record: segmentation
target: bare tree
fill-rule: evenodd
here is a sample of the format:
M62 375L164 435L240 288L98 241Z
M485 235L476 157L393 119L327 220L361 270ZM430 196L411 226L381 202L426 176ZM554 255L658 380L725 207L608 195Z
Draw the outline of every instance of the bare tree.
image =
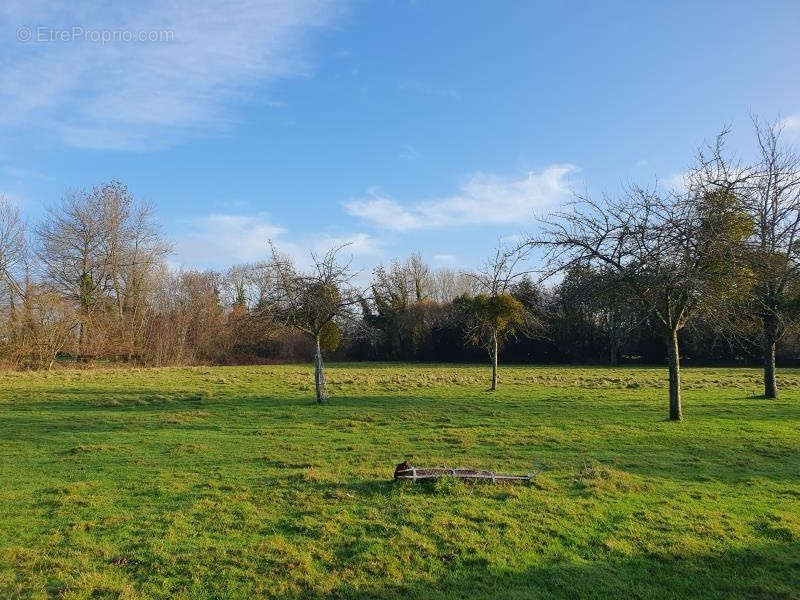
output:
M419 252L414 252L405 263L404 268L410 281L414 294L414 301L419 302L430 299L432 293L433 281L431 271Z
M228 305L235 309L243 310L247 308L251 303L248 292L252 269L251 265L234 265L228 269L225 275L223 285L225 298Z
M25 226L20 216L18 208L4 196L0 194L0 278L4 284L18 288L19 284L17 280L18 276L17 271L24 261L26 256Z
M124 244L122 248L121 268L118 278L121 282L120 288L123 300L117 304L122 306L123 316L124 338L127 338L129 347L140 347L143 342L142 337L148 310L147 298L154 288L165 259L172 251L172 245L164 239L152 205L146 202L134 200L127 223L124 224Z
M544 233L529 243L547 248L547 258L552 272L583 265L597 266L616 272L619 288L630 301L638 303L643 310L654 314L660 326L668 349L670 420L682 420L680 376L680 356L678 334L690 319L703 310L711 311L727 298L742 291L746 286L742 242L751 232L751 221L742 213L735 196L722 190L698 197L691 193L680 195L676 193L660 194L657 190L633 186L620 201L608 200L602 205L580 197L570 212L563 212L544 222Z
M311 253L312 267L306 272L299 271L289 257L279 255L271 242L272 262L276 277L275 296L266 308L269 314L284 325L302 332L309 336L314 344L314 364L316 400L319 404L327 401L327 394L322 353L323 349L335 349L341 337L341 329L337 321L354 320L354 311L363 295L354 290L352 282L355 275L352 270L350 261L341 262L338 255L347 245L336 247L321 255Z
M693 186L714 190L730 190L741 198L744 208L753 220L754 227L749 243L753 283L745 310L738 306L732 312L733 322L729 328L739 332L750 330L740 317L744 315L758 321L763 352L764 394L765 398L776 398L778 392L776 378L776 344L787 332L795 330L800 322L800 308L796 300L800 286L800 152L782 141L782 126L780 121L765 123L752 116L758 153L753 165L743 166L724 152L724 132L715 145L700 153L699 167L691 173L690 181Z
M32 366L51 369L59 353L63 350L74 333L74 329L77 323L73 306L59 294L51 289L26 282L23 297L24 314L21 325L21 333L17 350L22 360Z
M430 268L424 261L420 253L415 252L405 261L394 260L388 267L381 265L374 272L373 294L383 298L397 309L406 310L411 304L433 299L435 283L433 274Z
M451 268L439 268L432 274L433 299L441 303L446 303L451 302L460 296L467 295L474 295L479 293L478 285L475 280L464 273Z
M19 318L23 312L20 302L24 303L25 283L28 270L28 256L24 223L16 206L4 196L0 194L0 296L2 300L3 326L4 330L2 343L5 355L14 362L18 362L23 326Z
M72 192L65 197L60 206L49 209L44 220L36 229L38 240L37 254L43 266L46 280L63 295L76 303L79 310L79 324L78 353L84 352L88 333L94 312L107 281L107 265L102 252L103 240L102 224L99 215L99 208L86 192Z
M43 268L46 282L77 305L80 318L78 353L86 353L90 325L103 311L112 315L113 331L105 331L105 337L128 348L129 357L142 331L146 295L154 274L170 251L170 246L162 238L151 207L136 200L121 181L112 181L93 188L90 192L82 191L68 193L60 205L50 209L42 223L36 229L38 240L37 253Z

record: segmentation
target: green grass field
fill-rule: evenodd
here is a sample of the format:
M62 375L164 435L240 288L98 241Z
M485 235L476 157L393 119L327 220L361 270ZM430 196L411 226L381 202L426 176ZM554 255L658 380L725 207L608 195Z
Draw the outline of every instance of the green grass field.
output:
M683 423L667 422L666 373L659 369L508 367L501 370L501 390L487 393L489 370L483 367L387 365L330 365L330 405L314 405L311 366L98 370L0 374L0 598L21 598L800 598L800 371L782 371L780 400L759 400L760 372L741 369L686 369ZM420 466L468 466L526 473L538 461L549 467L532 485L462 484L451 480L429 485L391 482L394 465L407 457Z

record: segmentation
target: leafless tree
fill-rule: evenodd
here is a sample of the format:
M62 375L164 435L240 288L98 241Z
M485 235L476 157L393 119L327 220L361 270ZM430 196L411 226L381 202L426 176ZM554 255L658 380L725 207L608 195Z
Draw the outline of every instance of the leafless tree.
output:
M621 199L598 204L587 198L579 198L570 211L560 213L543 222L544 233L529 241L531 245L546 248L550 273L587 264L616 272L619 288L629 300L655 316L661 327L668 348L670 419L679 421L682 417L680 378L680 356L678 334L690 319L703 310L711 310L746 287L741 242L750 233L751 223L742 213L733 196L723 191L697 196L693 194L663 193L633 185Z
M25 225L21 218L18 208L6 196L0 195L0 277L3 283L18 289L18 271L26 257Z
M167 257L172 251L172 245L164 239L152 206L147 202L134 201L129 216L128 222L124 224L124 244L122 248L122 259L117 279L121 282L117 286L122 295L122 300L117 303L122 309L123 336L130 347L139 347L142 342L142 334L148 309L147 299L155 285L157 276Z
M430 268L424 261L420 252L414 252L405 263L405 270L412 286L415 302L421 302L431 298L432 290L432 274Z
M68 193L61 204L50 209L42 223L36 228L38 257L42 265L46 282L77 305L80 318L78 353L86 353L90 325L95 317L107 308L113 308L116 344L131 347L136 344L142 329L146 295L153 275L170 251L170 246L162 238L151 207L135 199L120 181L112 181L90 190Z
M491 255L477 271L465 271L464 275L474 281L477 292L492 295L508 292L511 287L516 280L530 274L532 271L521 268L525 261L529 258L531 246L526 244L515 247L510 247L498 242Z
M58 355L66 346L73 334L77 321L73 306L54 290L27 281L23 293L23 316L20 335L17 340L16 350L22 362L35 367L51 369Z
M800 308L796 300L800 291L800 153L793 147L783 141L781 121L763 122L752 116L757 148L757 158L752 164L744 166L725 152L723 135L714 146L700 153L700 168L693 171L690 178L692 185L703 185L711 189L732 190L741 200L745 210L752 218L754 225L749 243L752 274L754 279L745 310L739 305L732 312L732 322L728 328L740 333L751 330L741 316L751 317L758 321L763 352L764 394L765 398L776 398L778 392L776 378L776 344L787 332L796 330L800 321Z
M433 272L433 299L440 303L446 303L451 302L460 296L467 295L476 295L479 291L477 282L465 273L451 268L439 268Z
M413 304L433 299L435 282L433 273L430 268L424 261L420 253L415 252L405 261L394 260L388 267L382 265L376 268L373 274L374 279L373 288L374 295L383 298L397 309L404 310Z
M311 252L312 267L306 272L298 270L290 258L279 254L270 241L272 260L276 281L275 294L264 310L274 319L309 336L314 344L314 364L316 400L319 404L327 401L327 394L322 353L323 349L335 349L341 336L339 321L355 321L356 309L364 295L353 288L354 273L351 267L351 261L341 261L339 255L347 245L338 246L321 255Z
M102 223L99 217L99 209L86 192L70 192L59 206L49 209L44 220L36 229L38 240L37 254L43 266L46 280L65 297L75 302L79 309L79 327L78 352L83 353L94 311L107 280L107 265L102 253L103 239Z
M223 304L229 307L235 312L246 312L253 304L253 292L251 283L255 266L250 264L238 264L228 268L223 277L222 284L222 294Z

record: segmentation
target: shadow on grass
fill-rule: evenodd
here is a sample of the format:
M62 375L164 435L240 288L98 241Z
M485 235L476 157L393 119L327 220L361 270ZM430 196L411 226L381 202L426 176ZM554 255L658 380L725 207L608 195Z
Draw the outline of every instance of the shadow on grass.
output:
M467 559L454 557L451 562L439 566L445 574L437 578L360 588L341 585L328 594L303 593L294 597L314 599L368 599L385 600L407 598L431 600L460 598L479 599L548 599L555 598L616 599L737 599L794 600L800 597L800 542L778 542L758 547L730 550L718 555L681 555L682 549L676 548L677 557L646 556L597 562L573 562L544 565L522 571L506 570L490 566L484 558Z
M621 421L619 407L581 405L582 415L589 421L573 422L574 416L542 400L523 401L506 398L499 404L488 404L479 397L444 398L396 394L341 395L320 407L310 395L242 395L223 391L207 393L144 386L125 390L97 386L75 389L49 388L37 392L56 401L21 400L18 404L1 405L0 441L52 442L55 437L66 436L62 450L84 443L104 443L104 435L121 431L132 434L171 430L241 434L275 430L286 436L285 427L303 426L327 443L343 445L355 439L364 452L372 452L376 438L391 434L395 439L426 447L439 455L451 452L473 455L476 468L506 450L488 442L512 432L518 441L506 448L512 454L522 448L540 460L576 468L588 457L640 477L679 481L739 483L753 477L792 482L800 479L795 449L786 440L776 444L758 433L763 426L746 405L729 405L713 414L713 430L707 420L713 408L704 408L702 419L690 415L684 423L644 421L642 409ZM476 445L462 448L460 440L454 449L443 436L418 440L420 432L433 432L450 427L484 429L486 433L470 438ZM770 404L760 407L760 416L778 420L800 420L800 405ZM598 425L610 427L608 434L596 435ZM371 483L355 492L383 489ZM735 420L752 430L743 436ZM215 461L220 467L232 462L228 460ZM203 462L215 462L206 456ZM76 461L88 459L79 455Z

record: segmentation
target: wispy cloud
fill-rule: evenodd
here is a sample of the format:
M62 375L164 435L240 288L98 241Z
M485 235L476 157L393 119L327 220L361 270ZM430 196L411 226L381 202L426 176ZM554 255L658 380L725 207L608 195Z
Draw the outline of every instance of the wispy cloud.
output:
M51 179L49 176L36 170L13 166L14 165L3 165L0 169L4 175L10 179L21 181L34 180L45 181Z
M235 263L253 262L267 259L269 255L268 241L273 240L281 252L290 255L301 265L308 265L311 251L321 255L330 249L341 247L344 255L369 258L379 255L382 250L380 242L368 234L360 232L337 235L326 233L305 233L300 236L291 236L285 228L274 223L267 213L249 214L216 213L195 218L182 225L182 232L175 242L175 254L172 261L175 265L204 268L223 268Z
M175 261L180 264L192 266L216 266L264 259L268 254L267 241L285 233L285 229L272 223L268 215L262 213L254 215L214 214L196 218L185 224L184 231L177 239L175 245Z
M375 256L381 254L381 246L378 240L366 233L359 232L351 234L339 236L324 234L318 236L314 236L312 246L315 252L322 253L332 249L341 248L343 253L358 256Z
M103 6L101 11L91 3L62 3L59 8L38 0L6 1L0 12L0 28L7 33L0 43L0 106L0 128L39 128L57 136L69 146L144 150L185 141L190 136L223 130L236 120L236 107L247 101L271 102L264 87L280 78L308 75L311 69L304 51L304 39L309 30L331 24L343 12L337 0L273 0L269 2L197 0L144 0L133 5ZM66 31L72 37L76 27L85 32L123 31L172 33L159 41L114 41L102 43L81 37L57 41L43 41L41 32ZM14 32L27 32L31 38L27 43L14 39Z
M434 262L440 265L452 265L458 262L457 256L454 254L444 253L446 254L435 254L433 257Z
M781 120L781 124L784 129L793 131L800 130L800 114L796 114L785 117Z
M415 147L410 144L407 144L402 147L400 152L399 157L404 160L414 160L420 158L421 154Z
M377 189L370 190L366 198L355 199L345 203L346 212L384 228L405 231L416 229L473 225L493 225L523 223L531 219L535 212L562 203L570 193L568 177L578 170L575 166L567 164L551 166L539 172L530 172L520 179L512 179L484 173L475 173L454 195L410 204L400 203Z
M679 192L683 192L689 189L689 177L690 175L688 171L675 173L664 178L659 181L659 185L664 189Z
M461 93L452 88L435 84L431 84L417 80L413 79L404 81L398 83L398 89L403 92L408 92L428 96L451 100L461 100Z

